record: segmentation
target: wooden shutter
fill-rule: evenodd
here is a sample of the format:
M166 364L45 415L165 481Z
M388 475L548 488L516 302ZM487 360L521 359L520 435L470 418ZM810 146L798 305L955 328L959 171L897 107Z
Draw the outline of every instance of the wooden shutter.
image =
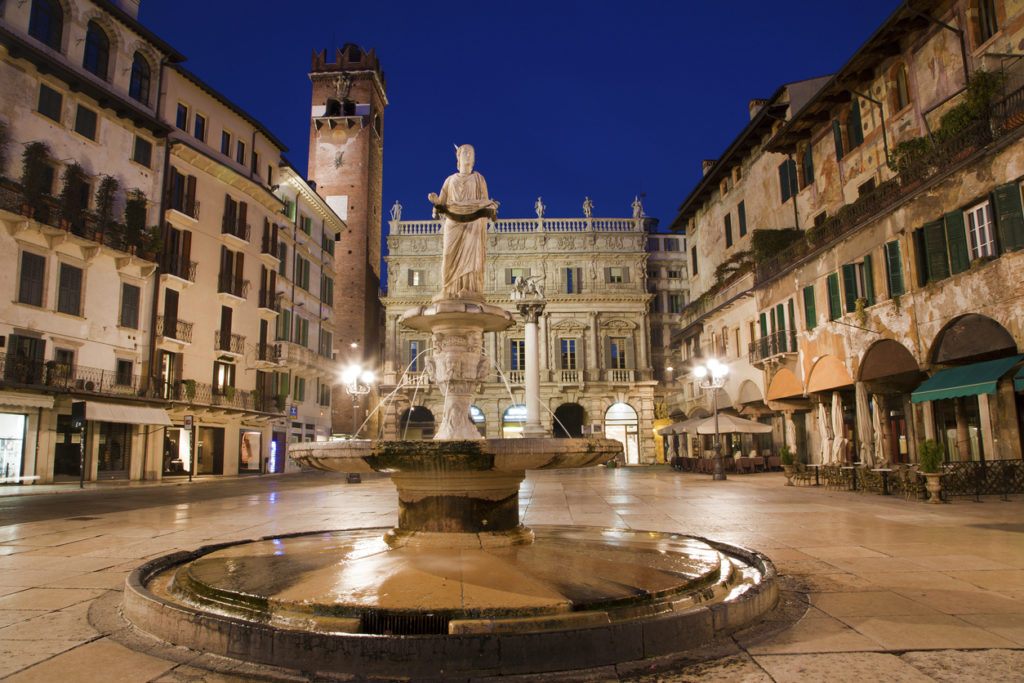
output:
M165 289L164 306L164 336L174 338L176 334L176 327L178 316L178 291L171 289Z
M186 201L185 208L188 214L193 217L196 217L195 203L196 187L196 176L188 175L186 181Z
M623 283L630 283L630 268L627 266L622 266L622 279Z
M803 287L804 314L805 316L805 328L809 330L816 328L816 310L813 285Z
M742 200L737 206L738 218L738 231L739 237L745 236L747 229L745 213L745 204Z
M853 264L844 264L841 268L843 283L843 290L845 306L845 310L847 313L855 311L857 294L856 271L856 266Z
M624 338L625 346L625 369L636 369L635 359L633 339L632 336Z
M939 220L923 225L924 244L927 267L927 281L937 281L949 277L950 273L947 251L945 229L943 221Z
M767 325L766 314L762 312L759 316L760 330L760 335L762 338L768 336L768 330Z
M782 203L786 202L790 197L788 171L786 162L784 162L779 165L778 169L780 189L780 195Z
M776 312L774 308L770 308L769 312L770 332L773 336L777 330L776 316Z
M843 156L843 148L841 127L838 119L833 119L832 124L836 155L837 159L841 159Z
M512 272L512 268L505 268L505 285L509 285L513 284Z
M795 337L796 325L794 307L794 302L793 298L789 298L787 307L789 319L788 325L786 328L787 332L786 337L790 352L796 352L796 344ZM792 344L788 343L792 340Z
M407 269L407 286L414 286L414 271L411 269Z
M873 275L872 262L870 254L864 255L863 267L864 289L864 297L866 300L866 305L870 306L874 304L874 298Z
M249 235L246 234L247 212L247 202L240 202L238 205L238 219L236 235L247 240Z
M578 267L573 270L575 270L575 279L574 277L575 291L577 294L582 292L583 267Z
M842 316L841 296L839 284L839 277L838 273L832 273L826 278L829 309L829 319L834 320Z
M1024 248L1024 212L1022 212L1021 192L1017 183L1011 183L997 186L993 195L993 202L995 210L997 229L1002 252Z
M244 293L242 290L242 285L244 270L244 253L238 252L240 253L235 254L235 279L232 288L232 292L236 295L241 297Z
M604 270L604 280L607 284L611 282L611 268L609 267L605 267Z
M190 265L191 243L191 232L186 230L181 233L182 242L181 253L183 271L187 274Z
M905 292L900 254L900 245L899 241L890 241L885 246L886 270L887 283L889 296L892 297L901 295Z
M970 268L970 255L968 247L965 226L964 215L962 211L954 211L945 215L946 238L948 247L950 271L954 275Z
M234 216L234 204L229 194L225 194L225 204L222 222L222 230L226 232L232 228Z

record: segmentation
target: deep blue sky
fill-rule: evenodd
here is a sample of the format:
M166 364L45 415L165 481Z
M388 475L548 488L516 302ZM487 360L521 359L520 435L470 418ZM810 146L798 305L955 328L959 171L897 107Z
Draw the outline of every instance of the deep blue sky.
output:
M580 216L585 194L595 202L595 216L629 216L633 194L645 193L644 208L666 228L680 203L699 180L701 159L718 157L748 121L747 101L770 96L782 84L828 74L841 66L899 4L896 0L764 2L760 0L702 3L679 0L516 1L492 0L437 2L378 0L369 2L229 0L142 0L140 21L189 58L185 65L264 124L289 147L288 159L302 171L306 168L310 103L310 53L352 42L376 49L387 78L389 105L384 115L384 213L399 198L405 219L429 219L427 196L456 168L452 144L468 142L477 148L477 169L486 177L492 196L501 202L500 218L533 216L536 197L542 194L549 217Z

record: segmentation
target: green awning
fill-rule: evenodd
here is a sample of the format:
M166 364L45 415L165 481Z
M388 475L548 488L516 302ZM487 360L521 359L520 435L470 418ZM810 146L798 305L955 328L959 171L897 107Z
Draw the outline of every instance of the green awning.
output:
M964 396L971 396L983 393L989 394L995 393L998 380L1023 359L1024 355L1014 356L941 370L923 383L912 394L912 402L917 403Z
M1020 392L1024 392L1024 367L1015 375L1014 381L1014 385L1015 391Z

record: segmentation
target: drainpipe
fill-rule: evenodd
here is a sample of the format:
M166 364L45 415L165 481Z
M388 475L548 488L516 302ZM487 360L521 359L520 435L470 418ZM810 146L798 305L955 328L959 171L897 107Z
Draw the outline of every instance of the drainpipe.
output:
M156 344L156 329L159 300L161 267L158 259L154 275L149 346L149 382L147 388L152 392L155 378L157 353ZM169 163L171 147L173 143L169 133L166 138L165 151L160 187L160 196L158 206L159 230L163 230L165 219L165 199L168 189ZM161 108L164 95L163 88L166 59L161 59L158 74L156 113L157 119L161 119Z

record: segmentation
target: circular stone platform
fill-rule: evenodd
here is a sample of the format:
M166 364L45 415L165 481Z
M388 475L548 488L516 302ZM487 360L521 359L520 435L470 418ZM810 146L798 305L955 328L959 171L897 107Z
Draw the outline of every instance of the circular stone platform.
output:
M657 656L692 648L752 622L777 602L775 567L761 554L707 540L670 533L579 527L535 526L533 544L469 548L393 547L383 538L385 529L320 532L207 547L154 560L130 574L123 607L125 615L136 627L177 645L254 662L303 670L414 678L535 673L593 667Z

